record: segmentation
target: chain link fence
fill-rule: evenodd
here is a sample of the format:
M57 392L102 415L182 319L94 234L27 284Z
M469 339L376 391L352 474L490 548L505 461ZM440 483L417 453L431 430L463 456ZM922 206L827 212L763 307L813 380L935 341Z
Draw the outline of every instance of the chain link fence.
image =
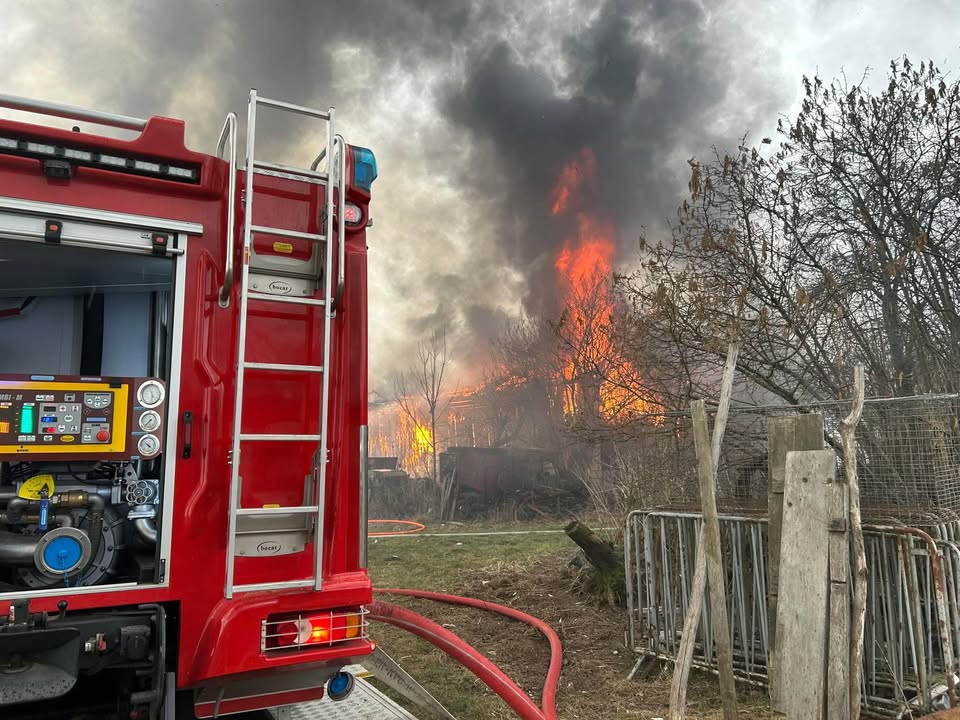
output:
M858 464L864 518L880 521L931 522L960 518L960 395L931 395L914 397L867 399L857 428ZM797 406L735 406L730 412L718 466L717 498L720 511L753 514L766 513L768 486L768 422L771 417L808 413L821 414L824 426L824 446L837 450L839 464L844 460L839 429L851 406L849 402L828 402ZM689 413L667 413L653 418L629 445L620 447L615 462L622 468L633 467L629 481L632 507L650 509L699 509L700 502L693 435ZM709 412L711 426L716 418Z

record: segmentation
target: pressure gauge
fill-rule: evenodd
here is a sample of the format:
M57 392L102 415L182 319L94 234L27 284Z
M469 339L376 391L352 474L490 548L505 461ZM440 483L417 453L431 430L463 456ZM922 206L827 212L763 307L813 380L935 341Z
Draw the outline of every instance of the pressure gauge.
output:
M148 432L152 432L159 428L161 421L160 415L156 411L150 410L141 415L139 419L139 426L141 430Z
M165 393L163 385L159 382L155 380L148 380L141 385L137 392L137 398L140 404L146 408L152 408L156 407L162 403L164 398Z
M157 454L160 449L160 443L157 437L149 434L141 436L138 442L138 449L142 457L151 457Z

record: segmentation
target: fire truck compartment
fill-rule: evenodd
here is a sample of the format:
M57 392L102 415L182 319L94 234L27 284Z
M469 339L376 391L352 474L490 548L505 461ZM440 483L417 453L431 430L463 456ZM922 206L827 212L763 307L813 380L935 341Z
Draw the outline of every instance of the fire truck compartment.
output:
M79 246L46 242L41 238L3 238L4 218L0 215L0 597L109 586L135 587L163 582L163 508L171 469L164 451L169 436L166 399L172 394L171 362L175 335L176 254L152 252L152 248ZM126 236L142 240L151 234L129 228ZM95 226L85 225L86 235L96 240ZM104 228L104 236L117 236L118 227Z
M16 601L10 617L0 621L0 717L14 717L26 720L40 720L55 716L66 706L74 705L107 712L117 707L116 690L119 686L138 688L124 701L127 705L159 703L164 689L164 676L157 664L166 653L165 612L158 606L144 606L139 609L50 614L30 612L28 600ZM79 679L85 676L93 680L80 684ZM101 717L87 713L82 717Z

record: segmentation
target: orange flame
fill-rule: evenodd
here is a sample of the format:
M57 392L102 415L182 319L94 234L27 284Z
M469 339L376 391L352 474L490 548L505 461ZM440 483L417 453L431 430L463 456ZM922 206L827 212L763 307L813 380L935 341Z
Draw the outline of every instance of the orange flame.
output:
M594 406L604 420L611 421L656 411L655 405L642 398L643 378L638 368L620 351L610 332L614 311L609 282L616 250L615 231L611 223L590 213L581 197L585 187L596 180L596 162L593 152L588 147L564 168L553 192L553 215L567 213L576 200L577 235L567 239L554 264L561 280L565 306L574 312L569 331L573 338L566 350L561 373L564 413L572 416L579 407Z
M433 448L433 438L429 424L416 411L414 419L395 402L376 409L371 409L368 420L370 431L369 447L371 456L397 456L401 468L412 473L424 473L428 471Z

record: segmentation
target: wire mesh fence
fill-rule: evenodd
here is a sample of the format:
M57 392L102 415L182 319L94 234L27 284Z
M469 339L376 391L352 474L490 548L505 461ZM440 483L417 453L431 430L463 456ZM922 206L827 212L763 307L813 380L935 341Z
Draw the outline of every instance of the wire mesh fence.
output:
M858 468L864 517L884 521L935 521L960 517L960 395L930 395L912 397L867 399L857 428ZM839 464L844 461L839 426L850 410L850 402L830 402L798 406L732 407L718 463L717 496L720 511L763 514L766 510L769 483L768 456L768 422L774 417L816 412L823 418L824 446L837 450ZM616 461L620 466L633 468L631 505L648 509L699 508L700 503L693 435L689 413L668 413L647 424L629 446L621 446Z

